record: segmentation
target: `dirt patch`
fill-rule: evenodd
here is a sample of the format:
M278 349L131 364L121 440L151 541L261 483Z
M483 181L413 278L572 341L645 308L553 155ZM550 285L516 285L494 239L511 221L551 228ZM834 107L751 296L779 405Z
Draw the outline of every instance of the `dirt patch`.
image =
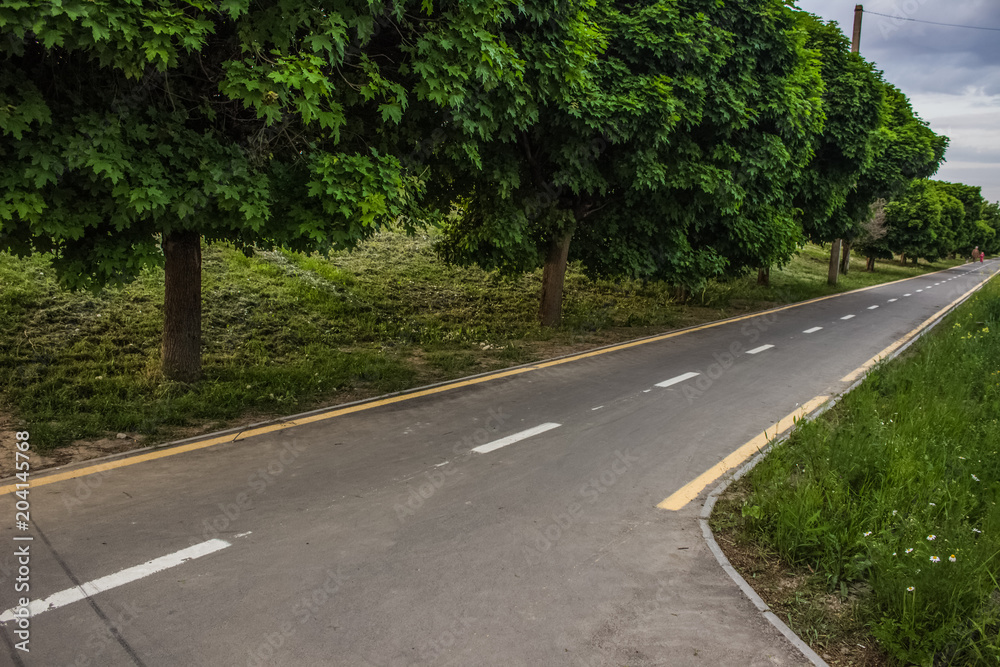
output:
M128 451L142 446L143 436L136 434L122 439L114 438L107 438L90 441L75 441L69 445L48 452L44 454L32 453L32 470L38 470L60 466ZM13 450L13 437L9 443L5 438L3 447L5 458L0 464L0 479L14 475L13 463L14 459Z
M734 567L778 616L830 665L836 667L886 667L891 663L859 618L858 608L866 591L858 586L848 591L846 596L828 591L824 583L807 568L795 568L784 563L778 555L769 551L742 534L739 526L740 506L747 493L742 483L735 483L721 499L713 514L713 532L720 547Z
M30 471L34 472L45 469L88 460L127 451L144 446L145 436L138 434L124 434L120 437L116 436L94 440L81 440L41 454L35 449L29 450ZM5 414L0 414L0 479L12 478L16 472L16 432L23 427Z
M255 412L245 414L238 419L225 421L213 420L193 425L164 428L154 437L136 433L124 433L93 440L78 440L67 445L42 453L33 448L30 453L31 472L35 472L86 461L141 448L209 434L214 432L281 419L288 415ZM11 478L15 475L16 430L23 430L24 425L6 413L0 412L0 480ZM351 403L376 397L378 392L361 388L354 388L333 393L316 402L314 406L295 411L300 412Z

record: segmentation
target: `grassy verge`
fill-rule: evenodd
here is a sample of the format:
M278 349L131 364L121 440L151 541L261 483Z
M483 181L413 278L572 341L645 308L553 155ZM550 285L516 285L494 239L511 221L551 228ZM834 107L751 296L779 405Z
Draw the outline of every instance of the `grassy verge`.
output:
M769 602L789 618L792 628L835 664L956 665L1000 665L1000 506L1000 282L994 281L901 359L877 368L865 382L822 418L804 425L725 495L712 519L725 547L753 585L757 579Z
M159 337L162 324L163 275L155 270L129 286L93 294L71 294L59 288L45 258L18 259L0 254L0 410L14 425L29 426L41 453L72 443L126 434L150 443L504 367L827 294L941 269L947 265L908 267L880 263L877 274L864 273L862 260L835 291L825 285L826 259L823 250L809 246L785 271L774 271L771 288L757 288L752 278L712 285L683 305L673 301L668 285L589 280L572 267L566 282L565 325L557 330L541 330L534 321L540 273L510 279L473 268L448 267L436 259L431 238L386 233L350 253L325 258L270 251L249 259L224 245L209 246L204 253L204 380L193 387L167 382L158 373Z

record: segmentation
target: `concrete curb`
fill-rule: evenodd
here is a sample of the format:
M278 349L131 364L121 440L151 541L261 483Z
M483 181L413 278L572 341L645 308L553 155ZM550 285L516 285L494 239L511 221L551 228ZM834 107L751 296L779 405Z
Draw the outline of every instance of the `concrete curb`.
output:
M699 523L707 545L724 571L738 586L768 621L797 649L816 667L830 667L823 659L783 621L776 615L743 577L737 572L719 546L711 529L709 521L717 501L730 485L743 477L759 464L774 447L786 441L794 431L794 427L774 439L762 450L750 460L724 479L707 497L699 517ZM999 273L995 272L975 290L926 327L909 341L879 363L885 363L896 358L931 331L958 308L975 295ZM805 417L803 421L810 421L818 418L864 382L871 369L844 391Z

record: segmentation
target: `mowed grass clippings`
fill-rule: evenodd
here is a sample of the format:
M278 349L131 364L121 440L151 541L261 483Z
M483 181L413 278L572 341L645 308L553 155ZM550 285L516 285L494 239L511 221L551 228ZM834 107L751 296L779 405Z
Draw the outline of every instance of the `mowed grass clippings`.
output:
M336 253L327 258L286 252L261 252L250 258L225 245L207 245L203 253L203 380L193 386L165 381L159 370L163 291L163 271L148 271L132 284L95 293L71 293L60 288L45 256L23 259L0 254L0 410L18 424L30 426L36 448L42 453L75 441L135 433L147 444L390 392L529 362L759 310L791 302L937 270L949 265L905 267L885 262L874 275L863 272L863 258L837 288L826 287L826 252L810 245L784 271L774 270L770 289L756 286L754 277L713 283L684 303L675 302L670 285L632 281L591 281L572 265L567 276L563 327L553 330L539 328L535 318L541 283L540 271L517 277L443 264L434 253L432 237L382 233L351 253Z
M738 542L775 555L789 572L804 575L802 587L783 596L822 599L817 590L851 601L850 620L862 623L894 665L1000 665L1000 507L1000 282L994 280L901 359L877 367L864 383L822 418L802 426L787 443L778 447L738 485L717 509L716 524ZM807 617L823 611L820 601L797 614L791 609L792 628L808 638L816 623ZM828 637L814 647L822 653L832 640Z

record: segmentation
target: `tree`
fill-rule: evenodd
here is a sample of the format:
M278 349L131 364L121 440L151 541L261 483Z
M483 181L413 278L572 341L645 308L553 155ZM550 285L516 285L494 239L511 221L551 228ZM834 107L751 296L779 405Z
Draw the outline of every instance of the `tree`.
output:
M891 84L883 83L884 89L883 98L882 119L875 137L875 153L869 168L863 171L848 197L841 214L845 219L854 221L854 226L844 233L845 250L842 262L849 263L851 249L860 231L859 224L868 217L871 204L880 199L891 200L904 192L915 179L928 178L936 172L943 160L949 142L948 138L934 133L924 121L915 114L907 97ZM870 255L868 264L872 265L874 255Z
M904 264L908 257L915 263L920 258L936 258L940 231L942 223L943 203L930 181L921 179L913 181L905 194L892 202L886 208L886 219L889 227L888 244L893 251L902 255Z
M815 156L807 169L803 171L795 192L795 203L802 211L802 225L806 237L813 242L823 244L855 235L864 217L857 207L848 205L850 196L861 178L873 169L878 141L878 133L884 124L885 84L873 65L851 51L850 43L834 22L826 23L817 17L803 12L799 14L799 21L808 36L807 45L816 55L819 61L824 84L823 109L826 120L823 132L814 137ZM849 257L849 242L845 247L844 257Z
M887 206L886 215L888 234L884 240L875 245L875 252L898 252L911 259L924 258L930 261L960 253L967 257L973 247L991 248L995 242L996 230L986 219L991 219L999 208L984 201L979 187L921 179L913 182L905 194Z
M981 251L991 255L1000 254L1000 203L984 203L981 212L981 218L976 224L977 229L982 237L980 243Z
M228 241L245 250L278 245L304 250L350 247L389 220L412 220L422 181L406 170L396 154L395 126L413 99L431 99L439 108L518 74L518 64L490 27L517 11L505 2L434 2L407 2L251 0L150 0L140 3L105 0L1 1L0 14L4 62L0 69L0 249L19 254L48 252L65 286L77 288L128 281L147 265L166 264L162 370L170 378L188 382L200 377L200 251L202 239Z
M936 239L935 243L931 248L931 254L925 257L930 261L934 261L955 253L958 247L959 235L964 228L966 212L962 202L940 187L940 183L931 180L931 186L941 204L941 219L935 231Z
M517 28L521 48L530 53L562 53L562 34L590 32L588 66L577 79L555 76L558 58L526 58L525 80L538 107L536 116L512 118L497 135L469 140L463 153L439 151L435 172L449 174L438 200L441 208L458 201L457 211L446 225L442 253L450 260L519 272L545 266L539 314L542 325L555 326L560 320L563 278L568 260L579 260L589 274L659 279L694 288L712 276L732 275L786 261L796 249L801 234L785 189L811 157L811 137L821 129L819 72L804 46L793 12L778 0L725 3L703 0L676 2L598 0L582 25L564 26L521 20Z
M964 214L961 223L956 227L953 247L950 252L968 257L975 246L981 244L977 237L980 233L977 224L982 217L983 210L986 202L982 196L981 187L940 181L936 181L935 186L938 190L944 192L960 201L964 209Z
M886 221L886 214L885 210L887 203L885 199L879 199L871 205L868 219L862 224L860 232L855 242L857 248L867 259L867 271L875 272L875 263L877 258L889 259L893 256L887 245L886 240L889 231Z

